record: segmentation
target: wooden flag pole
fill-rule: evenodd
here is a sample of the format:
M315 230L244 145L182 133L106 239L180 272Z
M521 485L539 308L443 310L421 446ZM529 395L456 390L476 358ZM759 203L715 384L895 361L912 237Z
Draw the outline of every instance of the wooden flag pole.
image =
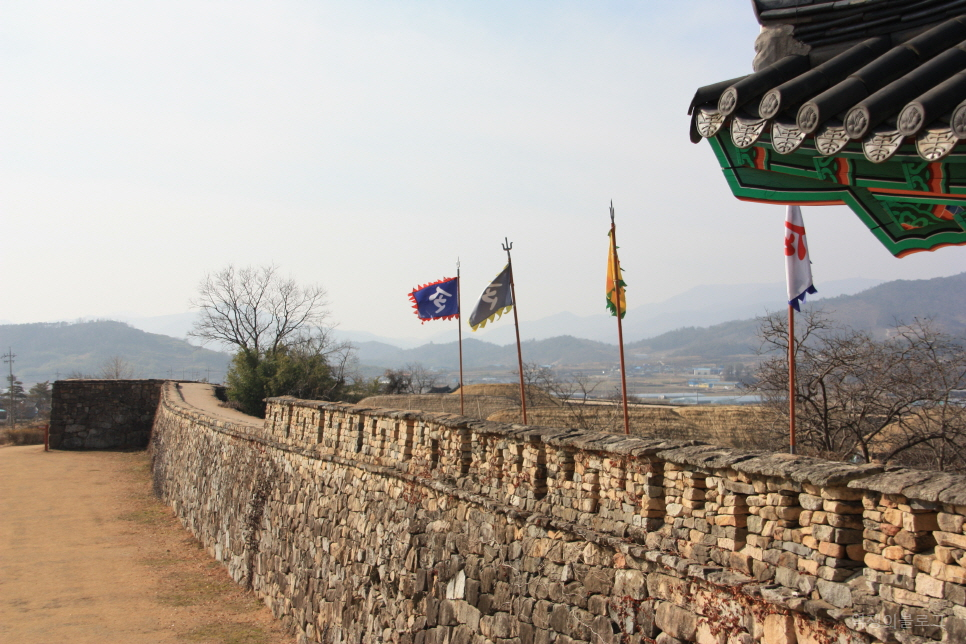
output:
M629 416L626 377L624 349L622 330L621 301L621 295L619 262L617 254L616 233L615 214L612 201L611 202L610 208L611 226L611 233L614 277L617 302L616 304L619 346L623 414L625 434L629 434Z
M789 382L788 396L789 398L789 409L790 423L789 427L790 449L790 454L796 454L796 420L795 397L795 352L794 345L795 341L794 328L794 307L790 304L788 308L789 323L788 326L788 346Z
M508 238L505 238L505 242L502 247L507 253L510 281L511 297L513 304L513 310L518 358L518 363L521 397L522 419L523 425L527 424L526 389L525 388L521 346L519 330L517 299L515 295L515 290L511 255L512 243L508 242Z
M465 416L464 405L463 374L462 332L461 319L461 296L460 263L458 258L457 265L457 298L458 314L457 312L458 328L459 360L459 383L460 405L460 414Z

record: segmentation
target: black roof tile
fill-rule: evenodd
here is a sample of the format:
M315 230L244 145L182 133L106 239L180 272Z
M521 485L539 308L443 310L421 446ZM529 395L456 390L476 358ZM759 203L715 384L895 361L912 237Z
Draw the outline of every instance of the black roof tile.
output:
M935 139L937 127L950 143L937 149L933 144L919 150L922 157L932 162L948 153L966 137L966 11L904 41L895 33L868 39L819 64L815 56L799 55L786 57L751 75L698 89L692 104L692 140L713 136L732 120L732 137L738 147L749 147L762 133L778 127L801 143L809 134L815 137L820 154L834 154L850 140L869 141L871 137L882 136L901 142L902 136L925 136L927 129ZM876 7L882 20L886 9L902 6L906 19L912 6L935 7L931 0L918 3L868 0L861 6ZM802 9L801 16L822 14L831 5L845 6L850 3L803 4L781 10ZM863 146L870 161L885 161L880 145ZM758 0L757 6L780 3ZM763 18L772 8L758 14Z
M852 0L827 1L819 0L754 0L757 17L761 25L791 24L796 39L812 47L818 48L863 38L919 28L951 18L966 11L966 0L865 0L859 3Z
M857 44L845 52L774 88L765 93L759 107L760 116L767 118L777 115L781 109L785 111L798 108L804 100L841 82L855 69L871 62L887 51L892 46L889 37L876 37Z

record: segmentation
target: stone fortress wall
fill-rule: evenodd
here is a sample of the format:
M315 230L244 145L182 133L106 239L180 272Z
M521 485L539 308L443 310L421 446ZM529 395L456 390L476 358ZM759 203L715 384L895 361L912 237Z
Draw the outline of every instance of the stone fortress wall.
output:
M64 449L144 449L148 444L163 380L108 380L73 379L57 381L53 383L51 414L49 428L50 447Z
M361 408L353 405L271 398L265 424L223 420L186 403L177 383L164 384L151 440L156 490L239 583L250 586L307 641L442 644L686 642L794 644L966 642L966 476L845 464L783 454L747 452L688 442L648 440L574 430L498 424L451 415Z

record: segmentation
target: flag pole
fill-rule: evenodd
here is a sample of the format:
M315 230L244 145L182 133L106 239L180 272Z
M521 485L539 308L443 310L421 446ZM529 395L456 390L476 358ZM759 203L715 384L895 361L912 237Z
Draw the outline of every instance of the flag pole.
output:
M622 397L623 415L625 434L629 434L629 417L623 336L622 331L621 297L619 262L617 253L616 234L615 213L612 200L610 206L611 228L611 237L614 275L616 296L617 300L616 304L619 346Z
M796 420L795 397L795 352L794 345L795 341L794 328L794 307L789 303L788 312L788 353L789 375L789 388L788 392L789 402L789 426L790 454L796 454Z
M524 375L518 318L518 307L515 292L511 255L512 243L508 242L508 238L505 238L505 242L501 247L507 252L510 281L511 297L513 304L513 310L518 358L519 379L520 383L522 417L523 425L527 424L526 392L524 382Z
M458 310L457 315L458 324L459 364L459 383L460 405L460 414L465 416L464 405L463 374L462 332L461 319L461 296L460 263L458 258L457 263L457 306Z

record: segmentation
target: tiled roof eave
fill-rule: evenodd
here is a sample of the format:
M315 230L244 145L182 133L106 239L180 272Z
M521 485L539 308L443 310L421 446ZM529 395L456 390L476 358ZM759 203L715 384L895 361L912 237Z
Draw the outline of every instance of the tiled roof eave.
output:
M868 161L872 163L882 163L869 158L864 141L849 140L832 154L825 154L820 149L816 137L811 136L803 137L802 141L793 145L783 139L787 134L778 137L766 129L749 147L740 149L764 148L774 155L782 155L774 158L779 159L783 156L791 156L813 158L841 158ZM890 156L888 161L920 163L924 161L933 162L921 155L916 137L906 137ZM966 164L966 145L956 147L940 159L944 163ZM715 136L720 139L724 138L737 148L729 126L724 126Z
M780 118L764 119L738 115L724 116L714 106L699 106L692 115L692 130L704 138L709 138L724 132L729 136L736 147L747 150L765 136L775 151L780 154L791 154L804 145L823 156L837 155L847 148L874 163L881 163L891 158L905 145L923 160L933 162L941 160L955 151L966 154L966 145L960 145L966 138L958 135L951 126L938 123L922 130L916 136L904 136L896 126L877 127L861 139L855 140L849 138L840 122L832 122L814 134L806 134L792 121Z
M903 145L911 145L922 160L933 162L949 156L966 140L966 14L954 17L898 45L889 36L865 40L825 62L813 66L808 56L788 56L749 76L699 89L691 105L691 139L696 142L728 131L735 146L746 150L767 134L774 143L775 152L790 154L810 140L819 154L831 157L855 142L869 161L879 164L892 158Z

